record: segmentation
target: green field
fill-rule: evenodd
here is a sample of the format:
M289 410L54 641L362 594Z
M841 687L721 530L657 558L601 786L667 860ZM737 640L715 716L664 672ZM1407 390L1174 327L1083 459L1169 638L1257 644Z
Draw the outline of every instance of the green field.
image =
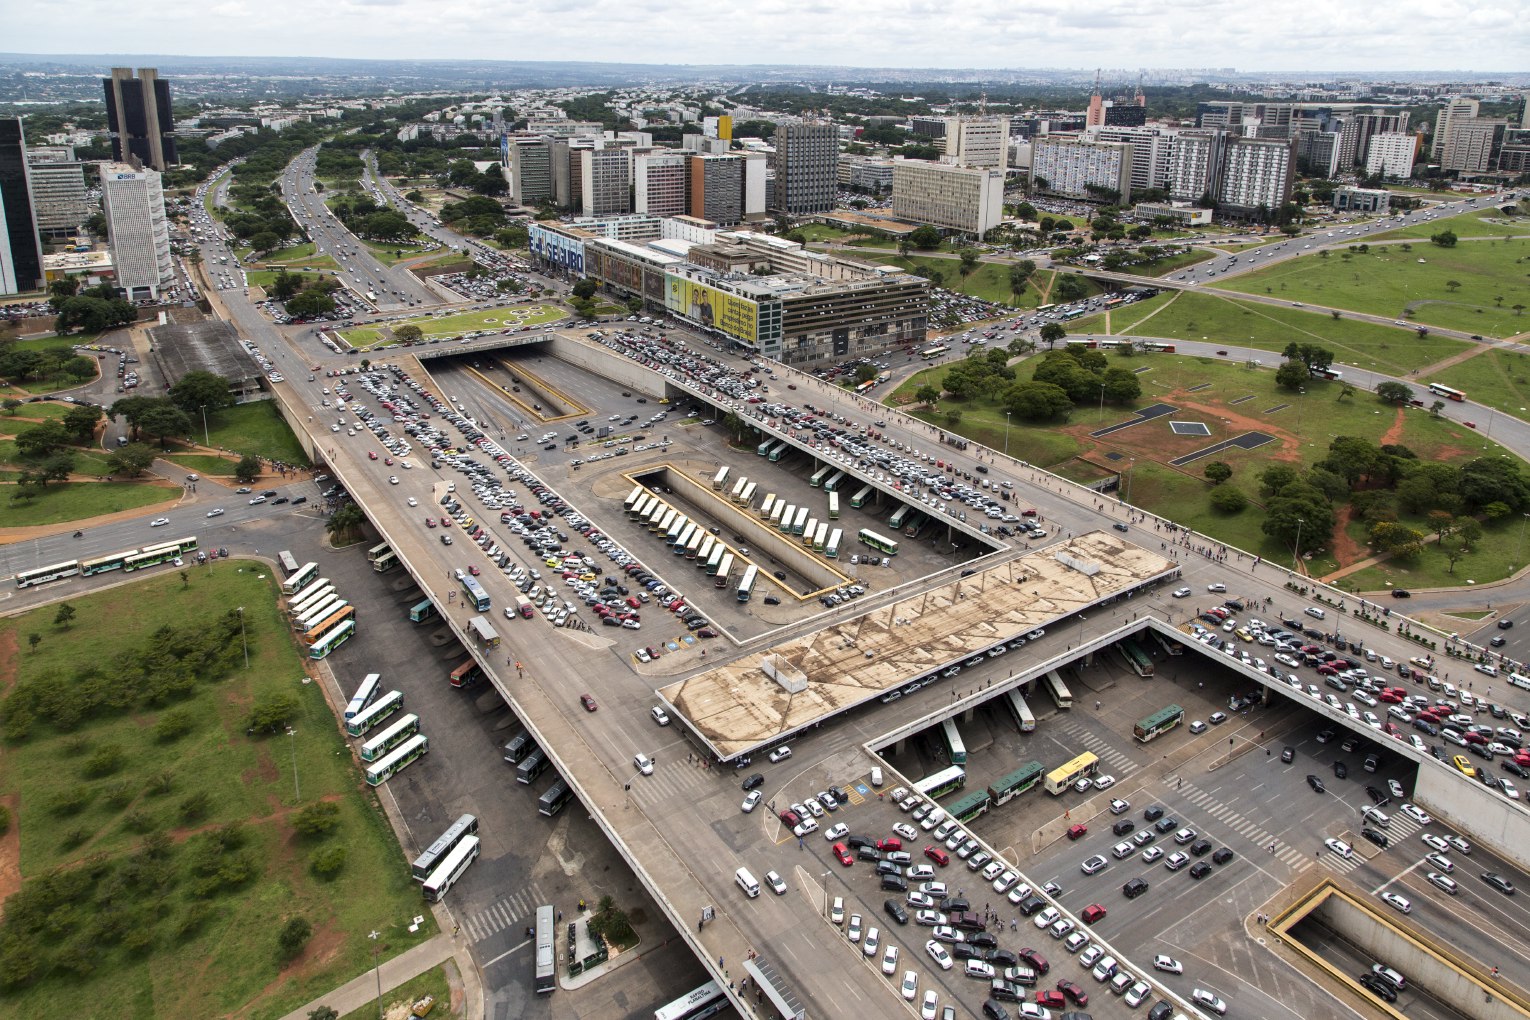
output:
M1481 335L1510 336L1530 327L1530 322L1512 309L1515 304L1530 308L1524 289L1525 263L1530 254L1529 240L1465 242L1452 249L1425 244L1405 253L1400 245L1375 246L1368 254L1337 252L1326 258L1309 254L1219 283L1219 287L1402 319L1405 308L1412 310L1412 321Z
M15 486L0 486L0 499L4 500L4 513L0 517L6 527L20 527L78 522L105 514L138 509L175 500L179 494L179 489L143 482L68 482L50 484L38 495L29 499L15 499Z
M308 466L309 459L272 401L253 401L221 410L208 417L208 440L213 447L283 461L291 465Z
M1505 350L1489 349L1472 358L1453 365L1426 377L1425 382L1439 382L1465 392L1469 400L1488 406L1515 417L1530 421L1530 355ZM1490 421L1477 423L1485 428L1491 425Z
M1516 235L1530 234L1530 218L1521 217L1511 220L1503 215L1497 206L1437 219L1428 222L1416 223L1372 236L1369 240L1375 241L1394 240L1427 240L1431 236L1448 229L1461 238L1504 238ZM1495 219L1502 222L1488 222Z
M1183 340L1196 340L1281 353L1290 342L1319 343L1334 351L1337 361L1400 377L1469 349L1471 343L1435 335L1420 337L1412 330L1373 324L1285 306L1235 300L1205 292L1180 291L1177 297L1160 295L1111 314L1111 332L1130 335L1141 322L1141 335ZM1103 332L1103 316L1092 316L1068 325L1070 333Z
M428 1016L434 1020L445 1020L449 1017L463 1013L451 1013L450 983L444 965L433 968L395 988L384 992L381 998L386 1016L402 1016L405 1009L428 994L435 997L435 1006ZM376 1020L379 1012L375 1001L342 1016L341 1020Z
M1408 588L1453 587L1492 582L1510 576L1527 565L1526 552L1530 547L1524 540L1524 521L1506 519L1497 522L1483 521L1483 536L1480 542L1457 562L1452 574L1448 560L1432 543L1424 545L1424 551L1412 562L1391 560L1357 571L1338 580L1338 585L1352 591L1380 591L1390 586ZM1406 519L1402 522L1421 531L1428 531L1427 521Z
M1124 271L1146 276L1161 277L1211 259L1214 253L1202 245L1185 252L1178 253L1155 260L1151 264L1127 267Z
M6 431L14 431L36 422L63 417L73 405L63 403L46 401L24 402L17 408L15 415L0 415L0 426ZM7 422L16 423L6 427Z
M0 788L29 809L11 822L19 827L22 877L30 884L60 868L73 877L69 908L55 910L33 952L56 964L27 986L0 994L6 1015L99 1018L190 1016L278 1017L371 967L370 930L382 931L385 957L436 934L390 829L366 787L318 685L302 683L304 668L276 602L276 583L263 566L235 560L180 572L171 566L145 580L69 600L77 614L66 630L55 624L52 606L0 622L0 643L7 649L6 686L134 689L114 676L120 662L140 662L156 642L221 627L240 606L250 660L244 668L239 625L227 654L160 697L101 707L92 715L56 728L63 706L45 706L25 739L11 739L0 767ZM279 694L295 697L294 736L246 733L252 705ZM328 836L304 837L292 829L293 811L321 800L337 806L339 827ZM302 955L285 966L277 951L275 933L282 922L298 915L310 921L315 935ZM346 862L336 876L322 880L309 869L310 855L319 847L343 847ZM113 748L122 763L105 774L86 763ZM219 854L215 838L229 824L239 828ZM405 930L415 914L427 915L418 933ZM11 899L5 923L23 924ZM154 673L175 669L171 652ZM294 762L302 798L294 791Z
M376 260L385 265L391 266L403 261L427 255L438 255L444 250L451 252L438 244L420 246L422 238L417 237L409 241L387 244L370 241L362 242Z
M1023 295L1018 298L1011 292L1008 264L981 262L968 277L961 277L960 259L913 255L908 257L896 256L866 255L865 260L900 267L912 271L919 269L938 271L942 277L941 286L954 292L1017 308L1030 309L1050 301L1043 295L1052 285L1057 275L1057 271L1041 270L1032 276ZM1100 288L1085 278L1088 296L1098 294Z
M529 305L516 305L479 311L465 312L439 317L423 317L387 324L391 327L413 324L420 327L425 338L454 338L469 332L517 329L524 325L539 326L566 318L568 313L554 306L533 304ZM353 346L363 348L376 344L383 333L376 327L360 327L342 331L341 335Z

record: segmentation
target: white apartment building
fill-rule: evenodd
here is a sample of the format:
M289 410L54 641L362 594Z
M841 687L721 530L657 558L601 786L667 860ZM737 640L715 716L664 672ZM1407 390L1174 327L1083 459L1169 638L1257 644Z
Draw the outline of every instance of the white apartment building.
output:
M137 171L124 163L103 163L100 168L103 206L108 228L108 236L118 284L130 299L158 298L160 289L173 281L173 269L160 173L150 170Z
M681 152L660 152L636 155L634 163L634 211L662 217L681 215L687 211L688 205L687 189L689 157Z
M1092 140L1131 145L1131 188L1134 192L1159 188L1167 188L1175 134L1163 128L1144 126L1106 126L1090 127L1086 132L1086 137Z
M1406 179L1411 176L1416 148L1415 136L1405 132L1374 133L1370 139L1366 163L1367 175L1379 175L1391 179Z
M1172 199L1197 202L1204 196L1214 191L1221 168L1222 135L1215 131L1194 130L1182 132L1175 137L1170 153L1167 186Z
M1295 170L1295 155L1291 141L1274 139L1230 138L1224 156L1220 187L1215 196L1220 205L1231 207L1235 210L1250 211L1263 207L1273 211L1290 199Z
M581 180L580 211L587 216L608 216L625 214L632 212L630 153L621 147L579 150Z
M1002 116L957 116L947 118L943 152L946 157L962 166L1005 169L1007 165L1007 149L1009 137L1009 118Z
M898 218L980 237L1003 221L1004 171L992 168L961 167L954 164L896 158L893 165L892 208Z
M1090 201L1109 201L1123 204L1128 202L1132 185L1133 145L1125 143L1097 141L1077 136L1042 136L1033 141L1031 168L1031 185L1043 193Z

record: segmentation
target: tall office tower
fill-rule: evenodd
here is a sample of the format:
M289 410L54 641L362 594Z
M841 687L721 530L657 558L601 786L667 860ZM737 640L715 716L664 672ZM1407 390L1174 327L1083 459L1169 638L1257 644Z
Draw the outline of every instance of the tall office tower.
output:
M1483 173L1496 169L1508 122L1502 118L1483 118L1478 116L1480 105L1476 99L1454 98L1440 112L1436 121L1432 158L1442 169L1468 173Z
M50 235L75 232L96 210L95 204L90 198L87 189L84 164L74 159L72 145L27 149L27 157L37 230Z
M511 139L509 145L510 151L511 185L515 201L522 206L531 206L552 201L554 196L551 140L544 137Z
M1342 167L1368 164L1370 145L1377 134L1407 132L1409 113L1397 113L1370 113L1352 114L1345 118L1343 148L1340 161Z
M772 141L774 148L774 188L770 209L788 215L805 215L830 211L835 207L839 148L837 127L832 123L777 124Z
M1098 70L1093 92L1090 97L1086 116L1085 127L1103 126L1105 122L1104 111L1104 105L1101 93L1099 77Z
M1318 177L1331 178L1341 169L1342 131L1303 130L1298 133L1296 141L1298 157L1306 163L1308 172ZM1344 122L1334 122L1342 128Z
M931 225L981 238L988 231L999 225L1003 216L1004 171L993 168L968 168L946 163L898 158L893 161L892 207L897 218Z
M678 152L657 151L636 156L634 171L634 211L664 217L678 216L687 214L689 156Z
M0 235L0 294L12 294L42 289L44 280L41 248L34 217L23 126L20 117L0 118L0 224L4 228Z
M1167 187L1170 159L1175 138L1169 130L1157 127L1137 126L1111 126L1108 114L1113 107L1107 107L1107 124L1101 128L1090 129L1085 137L1093 140L1130 144L1132 153L1131 187L1134 192ZM1123 107L1127 109L1141 109L1138 107Z
M769 159L765 153L755 152L746 152L741 154L742 158L742 215L746 220L763 218L766 212L768 192L768 180Z
M140 68L136 79L131 68L113 68L110 78L102 78L114 159L119 162L138 162L161 172L178 162L169 85L158 78L156 69Z
M738 155L697 155L690 156L689 191L689 215L709 220L723 226L738 224L744 215L745 161Z
M1371 136L1365 166L1367 175L1377 175L1392 179L1406 179L1411 176L1416 150L1416 139L1414 135L1406 132L1382 132Z
M961 166L1006 169L1009 129L1009 118L1002 116L957 116L948 118L944 144L944 156Z
M581 197L581 212L587 216L605 216L626 214L632 212L630 153L623 148L580 149Z
M135 170L131 165L119 164L101 164L102 199L118 287L132 300L158 297L161 288L173 280L173 269L160 173L150 170Z

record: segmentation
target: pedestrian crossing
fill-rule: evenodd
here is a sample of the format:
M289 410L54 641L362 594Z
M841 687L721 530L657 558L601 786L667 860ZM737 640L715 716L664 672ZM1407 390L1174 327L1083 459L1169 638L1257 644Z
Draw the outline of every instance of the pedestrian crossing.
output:
M1106 769L1120 776L1126 775L1138 768L1137 763L1108 740L1075 721L1069 716L1060 714L1048 723L1048 728L1055 727L1068 734L1071 739L1065 743L1078 743L1096 755Z
M1304 872L1312 866L1313 860L1307 856L1307 848L1298 848L1251 820L1246 818L1191 782L1183 782L1180 791L1186 800L1227 826L1255 845L1260 853L1273 857L1299 873Z
M652 775L635 777L632 781L630 795L635 804L647 807L677 798L693 801L704 792L710 792L726 786L738 791L738 784L730 782L736 773L725 769L721 780L717 771L686 763L683 758L678 761L658 762ZM746 772L737 774L741 782ZM739 791L740 800L745 796Z
M522 926L532 922L537 906L548 901L534 881L526 888L503 897L488 907L461 920L461 925L473 942L482 941L508 928Z

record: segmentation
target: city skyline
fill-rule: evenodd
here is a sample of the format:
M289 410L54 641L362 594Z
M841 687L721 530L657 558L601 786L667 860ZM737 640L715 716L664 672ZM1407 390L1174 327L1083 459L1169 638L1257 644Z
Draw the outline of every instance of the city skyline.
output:
M1189 0L1169 8L1134 0L1077 7L1055 0L1034 0L999 12L970 0L906 0L879 8L871 20L817 0L777 0L719 19L715 8L694 0L572 3L568 0L534 0L517 8L513 22L486 20L474 6L406 0L355 0L328 8L299 7L290 0L220 3L211 19L206 8L174 1L152 22L89 16L96 3L87 0L83 17L60 20L48 5L23 6L8 13L13 52L151 54L165 50L164 19L176 23L176 53L205 56L320 56L366 59L512 60L526 57L525 42L536 38L536 59L752 65L782 64L946 69L1107 67L1130 68L1228 67L1273 74L1332 68L1328 73L1371 74L1428 69L1521 73L1530 67L1530 24L1505 6L1465 10L1407 0L1379 20L1356 0L1334 0L1292 19L1278 7Z

